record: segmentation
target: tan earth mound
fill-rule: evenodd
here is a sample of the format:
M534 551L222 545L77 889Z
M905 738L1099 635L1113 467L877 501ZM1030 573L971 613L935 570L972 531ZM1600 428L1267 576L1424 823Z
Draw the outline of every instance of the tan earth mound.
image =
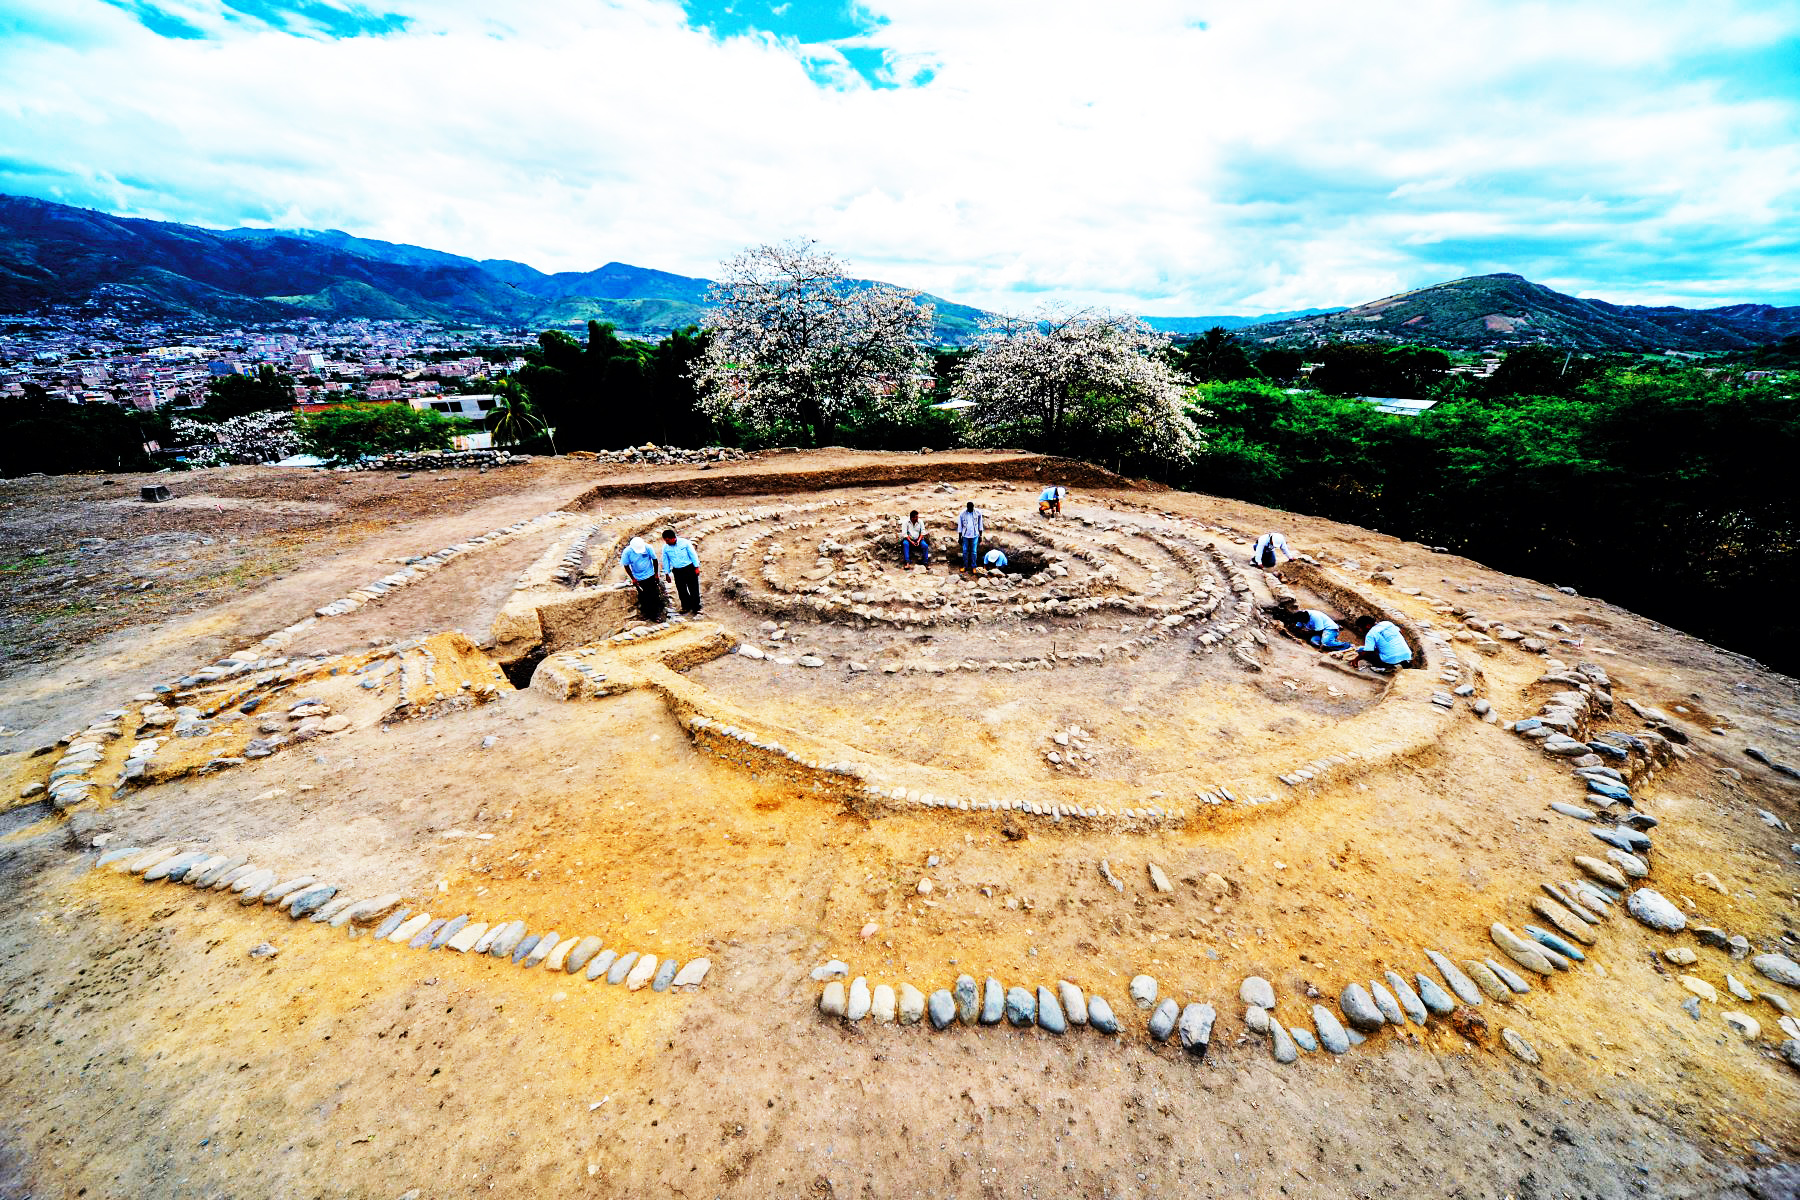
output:
M1800 1194L1800 1067L1796 684L1612 606L1348 526L1120 481L1093 467L1019 454L814 452L671 469L561 460L403 480L241 468L183 476L152 518L118 501L135 478L6 483L17 587L0 633L36 628L38 649L0 666L0 968L7 1036L0 1038L0 1195L1379 1196L1785 1196ZM1394 620L1415 652L1415 668L1375 675L1322 655L1271 617L1282 598L1332 614ZM670 525L696 545L703 611L647 624L618 553ZM102 619L42 572L106 581L198 536L213 542ZM955 515L973 500L1006 568L955 571ZM899 519L918 508L933 538L929 567L899 561ZM1280 528L1301 557L1267 573L1250 565L1250 541ZM1061 518L1038 515L1040 487L1070 487Z

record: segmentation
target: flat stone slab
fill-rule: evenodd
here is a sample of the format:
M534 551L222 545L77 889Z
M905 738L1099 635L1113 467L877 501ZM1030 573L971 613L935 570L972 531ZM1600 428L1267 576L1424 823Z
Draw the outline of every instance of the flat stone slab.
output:
M477 922L467 925L444 943L446 949L459 953L469 953L490 928L486 922Z
M1641 888L1630 894L1627 900L1627 911L1640 922L1653 929L1668 933L1680 932L1686 925L1686 918L1675 905L1653 889Z

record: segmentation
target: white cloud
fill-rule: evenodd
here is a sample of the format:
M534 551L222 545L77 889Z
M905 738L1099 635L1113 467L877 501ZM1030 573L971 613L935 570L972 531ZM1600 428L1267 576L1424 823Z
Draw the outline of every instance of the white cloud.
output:
M964 0L890 0L882 28L843 45L881 48L896 79L936 71L927 87L868 88L844 61L832 89L815 83L802 60L829 51L762 35L713 40L664 0L540 0L492 20L488 4L400 0L409 30L381 38L307 38L225 18L215 0L163 6L213 37L164 39L100 0L12 0L13 31L0 44L0 187L197 223L323 226L552 269L587 269L611 258L700 275L746 243L810 234L864 272L991 307L1028 307L1045 293L1159 314L1244 311L1352 302L1461 273L1512 268L1612 298L1800 296L1793 249L1800 235L1799 97L1736 75L1735 62L1796 38L1800 9L1670 3L1257 5L1155 0L1102 11L1072 0L979 6Z

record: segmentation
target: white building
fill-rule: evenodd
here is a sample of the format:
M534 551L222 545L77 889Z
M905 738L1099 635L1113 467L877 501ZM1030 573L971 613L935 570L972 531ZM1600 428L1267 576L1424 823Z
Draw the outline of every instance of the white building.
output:
M479 394L456 394L412 397L409 402L414 409L430 409L450 416L463 417L479 425L485 425L487 415L496 405L496 396L491 393ZM455 437L452 444L458 450L485 449L491 448L491 435L484 427L481 431Z

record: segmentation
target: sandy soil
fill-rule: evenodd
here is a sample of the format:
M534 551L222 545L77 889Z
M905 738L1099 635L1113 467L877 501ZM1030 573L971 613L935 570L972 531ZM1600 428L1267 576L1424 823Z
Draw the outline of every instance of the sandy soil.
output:
M1427 969L1419 947L1486 955L1488 921L1524 922L1522 900L1597 844L1544 804L1573 797L1565 770L1510 736L1464 715L1403 761L1237 820L1148 833L1099 832L973 814L858 815L773 771L747 771L699 750L654 692L564 703L531 689L426 719L374 722L235 769L142 788L70 822L18 808L0 827L0 1196L682 1195L687 1196L1794 1196L1800 1189L1800 1075L1774 1056L1776 1010L1754 1002L1763 1040L1746 1044L1707 1003L1696 1022L1661 948L1693 945L1698 977L1779 990L1719 951L1613 919L1591 964L1466 1022L1384 1033L1340 1060L1319 1053L1283 1068L1243 1025L1236 984L1250 972L1273 980L1284 1019L1384 967ZM94 479L13 483L8 547L48 548L5 620L37 621L44 645L0 675L0 795L45 769L28 753L156 683L286 624L409 555L577 500L598 516L704 499L712 475L733 507L787 495L769 473L852 471L1038 479L1044 465L1018 456L874 456L822 451L717 470L631 473L562 462L441 480L233 471L179 481L257 504L161 506L142 518ZM1693 756L1641 792L1658 820L1654 886L1764 950L1797 931L1794 838L1757 814L1800 820L1800 790L1742 755L1746 744L1800 762L1795 683L1612 607L1363 531L1205 497L1155 493L1151 504L1253 534L1273 524L1308 551L1394 569L1380 596L1415 620L1444 619L1414 587L1529 628L1565 620L1626 696L1685 715ZM1045 732L1078 720L1109 750L1095 775L1133 777L1223 752L1321 754L1366 696L1329 697L1357 685L1278 643L1272 669L1251 677L1177 658L1063 669L1048 677L855 677L720 660L687 673L730 700L880 751L905 742L921 764L951 777L981 769L1042 775ZM114 844L203 844L329 878L360 894L399 889L436 914L508 918L715 966L699 992L658 995L355 939L218 897L87 870L86 844L111 834ZM1128 1036L856 1025L820 1019L808 970L834 955L874 980L946 987L960 971L1035 984L1066 976L1111 999ZM304 649L335 652L452 628L481 638L519 571L555 540L545 534L472 555L392 598L309 632ZM91 619L39 606L32 581L89 538L148 534L213 537L191 592ZM1124 986L1140 970L1222 1014L1204 1063L1148 1041ZM1542 661L1514 649L1476 658L1493 702L1511 718ZM1545 1057L1530 1068L1499 1047L1501 1026L1524 1033ZM218 583L222 543L255 581ZM1147 493L1086 489L1082 501L1122 507ZM803 636L836 651L846 632L818 625ZM1152 859L1175 881L1168 895L1148 886ZM1098 874L1103 857L1126 883L1120 895ZM1715 873L1725 896L1691 881Z

